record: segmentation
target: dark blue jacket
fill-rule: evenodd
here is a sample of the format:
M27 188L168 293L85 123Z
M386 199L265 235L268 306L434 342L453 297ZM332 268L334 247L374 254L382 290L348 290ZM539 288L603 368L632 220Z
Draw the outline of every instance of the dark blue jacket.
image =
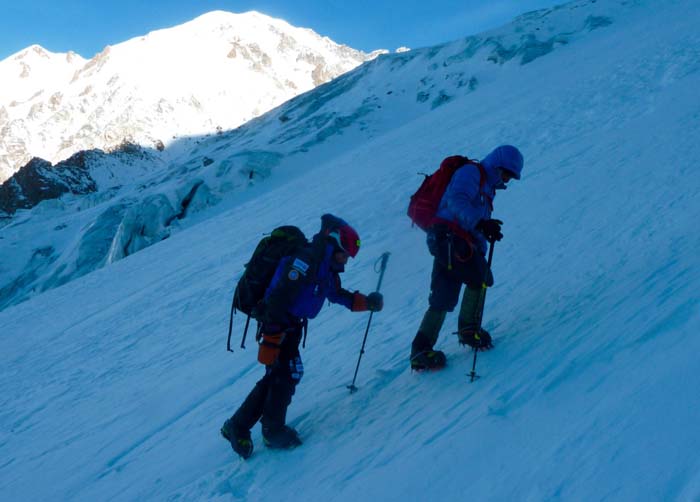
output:
M311 244L296 254L282 259L279 264L264 297L264 307L263 322L268 325L278 325L282 327L297 323L301 320L316 318L326 300L352 309L354 293L342 288L339 273L343 271L343 266L333 261L334 246L323 236L317 233Z

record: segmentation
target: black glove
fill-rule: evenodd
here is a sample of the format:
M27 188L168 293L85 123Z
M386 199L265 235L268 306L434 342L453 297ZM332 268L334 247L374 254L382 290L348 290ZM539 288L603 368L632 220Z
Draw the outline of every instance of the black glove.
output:
M500 241L503 237L503 234L501 232L501 226L503 222L497 219L481 219L477 224L475 228L481 232L486 238L490 242Z
M376 312L383 310L383 295L378 292L371 292L367 297L367 307L369 311Z

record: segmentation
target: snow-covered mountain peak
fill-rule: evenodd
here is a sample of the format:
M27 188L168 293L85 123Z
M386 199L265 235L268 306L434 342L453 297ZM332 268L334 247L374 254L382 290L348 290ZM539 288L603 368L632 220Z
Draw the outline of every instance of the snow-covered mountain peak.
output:
M54 53L37 44L34 44L0 61L0 68L8 72L14 69L20 68L23 72L18 76L21 78L29 78L31 73L32 67L43 67L49 65L55 65L63 63L72 64L84 64L86 61L83 57L72 51L65 53ZM6 86L3 86L3 90L6 90Z
M272 17L255 10L238 13L221 10L214 10L203 14L182 25L182 28L189 26L207 26L213 29L225 27L237 27L243 29L247 26L258 27L261 25L274 25L284 27L291 30L304 28L296 28L282 19Z
M36 93L43 89L67 84L73 73L87 61L75 52L61 53L53 53L39 45L34 44L0 61L0 103L0 107L9 108L19 106L24 102L35 98ZM4 124L0 120L0 128Z
M158 30L105 48L88 61L73 53L58 56L34 45L0 63L0 79L4 82L0 97L0 183L15 172L32 157L38 156L55 163L80 150L112 148L127 140L144 146L167 145L175 137L200 135L234 128L298 94L330 80L375 56L340 45L307 29L296 28L283 21L253 11L241 14L216 10L176 27Z
M51 57L48 51L38 44L34 44L30 46L9 57L14 60L19 60L28 59L34 56L47 59Z

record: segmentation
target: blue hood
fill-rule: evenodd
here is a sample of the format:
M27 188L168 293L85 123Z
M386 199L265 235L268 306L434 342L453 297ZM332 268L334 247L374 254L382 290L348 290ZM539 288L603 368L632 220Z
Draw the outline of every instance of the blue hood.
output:
M520 151L515 147L511 145L503 145L498 147L485 157L481 162L487 169L494 170L500 167L512 173L515 179L520 179L522 170L524 165L524 158Z

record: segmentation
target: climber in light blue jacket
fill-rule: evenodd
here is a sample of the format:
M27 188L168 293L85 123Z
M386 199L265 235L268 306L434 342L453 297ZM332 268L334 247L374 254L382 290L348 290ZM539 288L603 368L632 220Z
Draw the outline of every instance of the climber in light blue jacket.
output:
M432 369L444 366L446 362L445 353L433 349L447 312L453 311L459 300L462 284L466 285L458 320L458 336L460 343L468 345L478 350L487 350L493 346L490 334L479 326L479 307L483 292L482 283L485 277L487 286L493 285L493 277L485 259L488 241L493 242L502 239L501 222L491 218L496 190L505 188L510 179L520 179L524 163L523 156L515 146L503 145L496 148L480 162L469 161L464 157L454 157L454 161L464 164L456 170L441 199L434 223L427 232L428 249L434 258L428 309L413 341L410 360L412 369Z
M448 222L455 222L461 230L468 233L474 244L481 253L485 255L487 248L487 242L483 233L476 228L480 221L490 219L496 190L505 188L507 183L502 176L502 171L510 175L508 179L514 178L519 180L523 166L523 157L517 148L509 145L503 145L494 150L480 162L483 172L476 166L472 167L468 165L456 171L442 199L437 213L437 217Z

